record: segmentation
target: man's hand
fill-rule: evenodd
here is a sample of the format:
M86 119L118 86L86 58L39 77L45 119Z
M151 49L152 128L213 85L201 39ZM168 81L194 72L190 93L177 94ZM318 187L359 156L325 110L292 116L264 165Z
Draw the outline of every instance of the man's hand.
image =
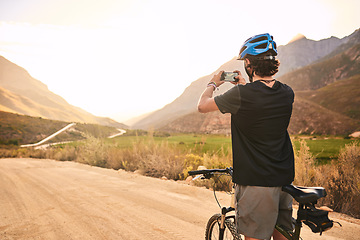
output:
M198 103L198 111L202 113L205 113L214 111L218 110L218 108L214 100L213 95L214 90L218 87L224 83L224 81L221 81L221 76L224 71L220 71L218 74L214 75L212 79L210 81L205 90L201 96ZM214 83L217 86L213 86Z
M221 76L224 71L220 71L218 74L214 75L212 79L211 78L210 83L212 82L216 84L216 87L218 87L224 83L225 82L220 80L221 78Z
M238 73L238 74L239 75L234 78L238 80L237 82L233 82L234 85L239 85L237 84L245 85L246 83L246 81L242 76L240 71L237 70L233 72Z

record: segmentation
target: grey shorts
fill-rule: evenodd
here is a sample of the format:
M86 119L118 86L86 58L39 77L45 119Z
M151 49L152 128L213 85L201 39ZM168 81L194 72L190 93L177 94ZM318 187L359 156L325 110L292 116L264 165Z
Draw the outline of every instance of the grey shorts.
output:
M245 236L260 239L270 239L273 233L276 223L286 228L293 229L292 222L292 204L293 198L288 194L282 191L281 192L281 187L269 187L247 186L235 185L235 197L236 219L237 231Z

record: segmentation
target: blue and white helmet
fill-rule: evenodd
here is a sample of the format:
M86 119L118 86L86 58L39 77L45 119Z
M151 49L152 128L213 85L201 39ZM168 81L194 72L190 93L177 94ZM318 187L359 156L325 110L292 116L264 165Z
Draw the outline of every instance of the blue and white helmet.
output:
M272 57L277 55L277 46L273 38L269 33L264 33L266 34L262 34L256 35L252 37L245 41L241 48L239 55L238 60L244 60L248 54L249 55L255 56L270 51ZM265 58L268 59L273 59L271 58Z

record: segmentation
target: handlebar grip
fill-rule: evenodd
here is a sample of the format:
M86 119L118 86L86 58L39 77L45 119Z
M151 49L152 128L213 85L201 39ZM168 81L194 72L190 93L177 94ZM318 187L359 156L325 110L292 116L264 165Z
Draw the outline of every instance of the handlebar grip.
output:
M196 175L209 173L209 170L195 170L193 171L188 171L188 174L191 175Z
M205 170L200 170L188 171L188 174L191 175L207 174L212 173L218 172L219 173L227 173L230 171L227 169L203 169Z

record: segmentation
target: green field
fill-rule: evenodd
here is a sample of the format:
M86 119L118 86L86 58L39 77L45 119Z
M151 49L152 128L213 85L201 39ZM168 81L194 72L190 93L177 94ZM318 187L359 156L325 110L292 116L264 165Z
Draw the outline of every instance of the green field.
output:
M355 141L356 140L349 139L329 138L325 138L323 139L309 139L305 140L310 150L310 151L316 159L322 162L333 159L337 159L340 149L345 147L345 145L349 144ZM295 149L299 149L300 144L298 140L293 140L293 143L295 147Z
M179 134L166 137L153 137L149 138L148 136L124 136L109 140L115 142L121 148L131 147L136 141L148 141L150 140L159 143L166 141L170 145L177 147L186 151L190 150L194 153L198 154L207 153L211 154L216 153L225 155L231 151L231 136L213 135L209 135ZM296 152L300 148L300 140L304 139L308 146L313 156L318 160L322 162L337 158L340 149L354 141L353 139L343 139L334 137L320 138L322 137L312 138L304 136L298 137L293 135L292 140Z
M205 135L183 134L176 134L171 136L163 137L133 136L122 136L112 139L106 140L109 142L116 143L118 147L123 148L132 147L136 142L141 141L154 141L157 143L166 142L170 145L186 151L190 150L194 153L200 154L203 153L223 153L227 154L231 149L231 138L227 136L213 135Z

